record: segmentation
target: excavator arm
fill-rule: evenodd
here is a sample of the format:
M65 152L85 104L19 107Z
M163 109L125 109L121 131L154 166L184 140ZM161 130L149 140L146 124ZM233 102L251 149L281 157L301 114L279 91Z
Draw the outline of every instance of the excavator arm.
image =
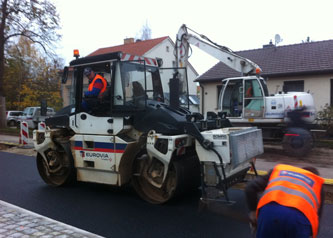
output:
M190 45L194 45L208 54L214 57L229 67L241 73L242 75L257 74L261 72L261 70L259 66L250 60L238 55L233 52L228 48L224 46L219 45L213 42L205 36L197 33L189 28L184 24L180 28L177 35L176 44L176 56L178 67L184 67L188 64L189 52L191 48ZM189 34L187 30L190 30L197 35Z

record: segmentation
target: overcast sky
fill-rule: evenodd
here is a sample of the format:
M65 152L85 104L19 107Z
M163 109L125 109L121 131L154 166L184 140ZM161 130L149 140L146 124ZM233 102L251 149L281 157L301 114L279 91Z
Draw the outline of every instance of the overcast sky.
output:
M261 48L264 44L268 44L271 39L274 43L275 35L279 34L283 40L279 45L302 43L308 37L313 41L333 39L333 19L332 14L333 0L281 0L277 1L263 0L176 0L159 1L154 0L54 0L61 18L61 32L63 36L58 52L65 60L66 65L73 59L73 49L80 49L80 56L85 56L99 48L123 44L123 38L138 36L143 25L147 23L152 31L152 39L169 35L174 42L179 27L183 24L208 37L214 42L228 47L235 51ZM200 75L213 66L217 61L194 47L190 61Z

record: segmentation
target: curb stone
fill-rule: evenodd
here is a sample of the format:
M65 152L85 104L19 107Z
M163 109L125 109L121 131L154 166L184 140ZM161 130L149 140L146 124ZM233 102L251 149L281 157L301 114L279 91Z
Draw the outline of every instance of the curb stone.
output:
M0 238L5 237L13 237L28 238L32 237L47 238L103 238L103 237L89 232L66 224L38 214L0 200Z

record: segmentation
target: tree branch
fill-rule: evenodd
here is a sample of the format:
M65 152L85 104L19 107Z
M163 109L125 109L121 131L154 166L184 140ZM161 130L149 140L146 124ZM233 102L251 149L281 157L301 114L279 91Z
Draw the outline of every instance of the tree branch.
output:
M31 41L40 45L43 49L45 53L48 53L48 51L47 51L45 46L44 46L42 42L36 40L29 36L25 35L22 36L24 36L31 40Z

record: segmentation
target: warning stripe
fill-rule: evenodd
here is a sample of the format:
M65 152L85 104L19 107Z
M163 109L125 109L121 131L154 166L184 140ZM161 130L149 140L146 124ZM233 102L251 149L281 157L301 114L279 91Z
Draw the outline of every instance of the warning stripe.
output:
M81 147L74 147L74 150L86 151L93 152L99 152L114 153L124 153L124 150L110 149L105 149L99 148L89 149Z
M20 138L20 144L27 145L25 144L29 144L28 143L29 134L28 123L24 121L22 122L21 123Z
M152 65L150 64L152 64L148 58L145 58L146 64Z
M135 60L140 61L138 60L146 61L144 62L148 65L157 66L157 60L155 59L145 57L134 55L123 53L122 56L121 60L124 61L133 61Z
M94 144L94 148L91 149L82 147L84 146L82 141L75 141L74 150L80 150L92 152L98 152L117 153L124 153L127 146L127 144L117 143L113 143L95 142Z
M129 60L132 61L134 60L135 56L134 55L130 55Z
M129 60L130 55L128 54L122 54L122 58L121 59L122 61L126 61Z
M27 131L23 130L22 129L22 134L24 137L28 137L28 135Z
M46 125L45 122L41 122L39 123L38 124L38 130L45 130L46 129Z
M297 96L295 94L294 96L294 107L297 108L298 106Z

